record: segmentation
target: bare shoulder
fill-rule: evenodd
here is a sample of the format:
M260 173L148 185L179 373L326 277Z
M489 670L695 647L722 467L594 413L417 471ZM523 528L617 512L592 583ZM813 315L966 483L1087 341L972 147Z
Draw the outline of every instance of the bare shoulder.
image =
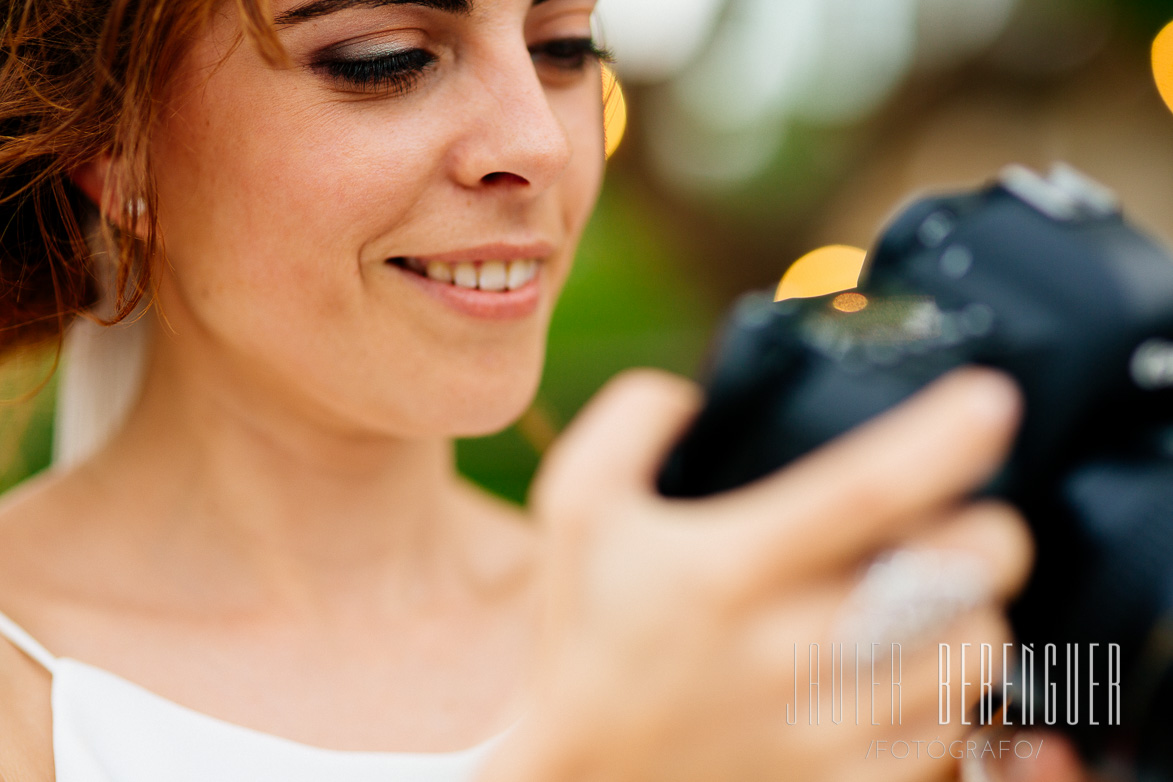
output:
M27 782L50 782L54 779L50 691L51 681L48 672L7 642L0 641L0 737L0 779Z
M70 569L69 557L79 557L92 542L83 539L85 531L96 526L88 520L100 506L96 496L99 492L85 475L76 471L65 473L48 471L26 481L0 497L0 611L7 611L46 591L57 575Z
M49 673L4 638L0 638L0 742L0 779L34 782L50 782L54 777L52 748L51 681ZM22 617L26 594L37 591L37 584L27 584L27 590L20 585L29 562L37 559L36 552L29 548L29 535L38 519L52 513L57 501L52 479L35 479L0 498L0 611Z
M73 490L57 476L46 475L28 481L0 498L0 610L22 625L37 612L36 607L46 593L43 568L50 555L44 549L48 541L39 539L51 527L50 520L59 518L71 504L69 496ZM24 782L50 782L54 779L52 738L51 679L49 672L6 639L0 636L0 738L0 779Z

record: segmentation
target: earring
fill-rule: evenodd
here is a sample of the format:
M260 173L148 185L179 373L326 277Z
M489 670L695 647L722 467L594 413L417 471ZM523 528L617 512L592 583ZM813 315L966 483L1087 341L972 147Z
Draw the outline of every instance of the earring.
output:
M619 147L625 133L627 122L627 109L626 100L621 86L611 66L605 63L602 67L602 90L604 114L604 134L606 154L607 159L611 158Z
M137 197L129 200L125 203L125 209L132 219L136 220L145 215L147 208L147 204L145 199L141 197Z

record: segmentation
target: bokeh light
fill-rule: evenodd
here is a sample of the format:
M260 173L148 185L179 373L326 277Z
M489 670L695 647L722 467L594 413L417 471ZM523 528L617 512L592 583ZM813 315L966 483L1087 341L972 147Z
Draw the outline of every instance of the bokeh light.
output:
M1153 37L1173 16L1173 0L600 0L598 31L614 53L627 100L626 138L609 163L603 196L554 319L546 374L534 408L514 427L494 437L460 442L457 457L463 472L506 497L521 500L542 451L583 404L614 373L641 364L696 376L721 313L747 288L772 289L791 265L813 247L871 247L887 218L916 194L980 185L1010 162L1044 170L1063 159L1119 192L1127 216L1168 243L1173 240L1173 119L1153 84L1150 54ZM0 488L46 465L51 440L54 380L32 402L0 405ZM836 263L796 264L786 278L815 295L850 289L862 264L862 249ZM36 388L52 364L52 350L0 366L0 389L10 399Z

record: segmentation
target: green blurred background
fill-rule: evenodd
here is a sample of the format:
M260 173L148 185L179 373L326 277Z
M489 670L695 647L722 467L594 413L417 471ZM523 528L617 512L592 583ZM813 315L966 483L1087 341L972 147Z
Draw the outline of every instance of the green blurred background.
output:
M651 33L639 28L638 0L601 0L605 31L613 36L632 113L628 139L610 164L605 189L552 326L546 374L535 406L516 427L494 436L458 444L461 471L503 496L521 501L545 445L607 379L628 366L653 366L696 375L710 334L734 296L745 288L772 286L790 262L816 246L837 242L867 246L896 207L917 192L978 184L1010 161L1044 168L1057 159L1067 160L1120 192L1131 218L1166 242L1173 242L1173 117L1158 99L1149 70L1149 42L1165 22L1173 19L1173 0L885 0L907 27L877 25L867 39L883 56L887 77L851 104L847 92L860 90L860 74L881 72L846 35L853 15L884 5L877 0L706 0L705 23L692 31L690 49L653 60L640 49ZM52 350L12 357L0 367L0 492L49 464L55 387ZM817 10L820 22L803 39L807 60L779 43L793 28L785 14L810 22ZM737 93L738 85L756 88L768 76L780 86L769 96ZM978 7L985 10L983 34L971 33ZM785 93L799 69L806 77L803 89ZM779 25L773 39L760 30L767 16ZM891 29L892 41L879 41L880 29Z

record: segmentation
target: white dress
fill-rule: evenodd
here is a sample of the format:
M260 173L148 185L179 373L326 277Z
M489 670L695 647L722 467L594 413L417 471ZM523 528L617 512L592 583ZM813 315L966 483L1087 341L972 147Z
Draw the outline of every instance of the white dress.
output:
M55 657L8 617L0 613L0 634L48 670L52 677L53 747L57 782L468 782L501 736L464 751L429 754L336 751L307 745L220 720L172 702L112 673L67 657Z
M306 745L220 720L172 702L112 673L70 658L54 656L9 618L0 613L0 634L48 670L52 676L53 748L58 782L469 782L501 736L464 751L435 754L344 752ZM121 425L140 388L147 351L148 317L134 317L108 328L81 318L72 325L65 342L55 419L54 465L59 468L78 463L99 449Z

